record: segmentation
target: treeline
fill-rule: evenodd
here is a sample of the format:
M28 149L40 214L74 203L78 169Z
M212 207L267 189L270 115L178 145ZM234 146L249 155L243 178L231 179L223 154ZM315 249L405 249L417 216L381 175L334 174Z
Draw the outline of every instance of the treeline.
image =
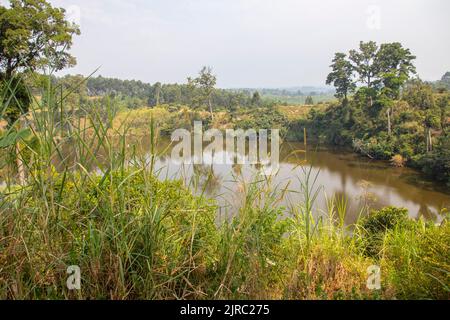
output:
M221 89L212 87L208 97L205 96L205 89L201 86L196 86L192 79L184 84L162 84L158 82L153 84L146 83L138 80L124 80L99 76L85 79L79 75L67 75L63 77L53 79L55 85L60 85L66 88L78 87L75 93L85 97L103 97L107 96L122 101L123 106L132 109L146 106L153 107L160 105L166 105L175 106L180 105L187 106L193 109L201 109L207 107L209 98L214 109L223 109L232 111L240 107L261 107L270 105L273 103L262 98L258 91L240 91Z
M302 103L310 105L315 103L313 96L328 96L334 93L334 90L323 91L325 89L310 87L302 87L305 91L293 88L289 89L220 89L213 86L209 89L195 81L200 81L205 78L206 73L202 74L202 70L196 79L188 78L185 84L163 84L159 82L152 84L136 80L124 80L100 76L84 78L80 75L69 75L53 79L55 85L60 84L65 87L80 87L75 91L87 97L103 97L107 96L119 99L126 108L133 109L146 106L151 107L162 105L177 106L181 105L196 109L209 108L210 103L214 109L233 111L239 108L266 107L276 104L286 104L289 98L302 97Z

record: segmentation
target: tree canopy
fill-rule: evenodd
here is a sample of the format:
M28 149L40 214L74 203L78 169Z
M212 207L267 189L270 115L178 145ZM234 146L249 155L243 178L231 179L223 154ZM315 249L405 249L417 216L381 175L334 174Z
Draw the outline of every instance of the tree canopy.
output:
M67 21L65 15L65 10L61 8L55 8L48 2L44 0L10 0L10 8L0 6L0 69L7 80L16 71L25 69L34 70L44 66L49 66L54 70L60 70L69 66L73 66L76 62L75 58L67 51L71 48L73 35L80 34L79 27Z
M9 125L15 122L22 114L27 112L31 98L27 93L20 73L27 71L35 71L45 66L49 67L53 71L57 71L75 64L77 60L67 51L71 48L73 35L79 35L79 27L67 21L65 15L65 10L61 8L55 8L48 2L44 0L10 0L10 7L0 6L0 79L9 91L5 98L9 99L4 113Z

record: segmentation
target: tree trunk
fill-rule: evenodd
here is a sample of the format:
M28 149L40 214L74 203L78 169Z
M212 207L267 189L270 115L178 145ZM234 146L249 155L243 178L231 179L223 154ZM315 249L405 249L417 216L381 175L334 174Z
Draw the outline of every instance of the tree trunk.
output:
M429 129L428 132L429 145L430 151L433 151L433 144L432 140L431 129Z
M211 119L212 119L214 118L212 106L211 99L211 97L209 97L208 100L209 110L211 114Z
M433 149L432 143L431 128L427 127L426 130L426 151L427 153L432 151Z
M392 133L391 128L391 108L388 108L387 111L388 127L388 135L391 136L391 131Z

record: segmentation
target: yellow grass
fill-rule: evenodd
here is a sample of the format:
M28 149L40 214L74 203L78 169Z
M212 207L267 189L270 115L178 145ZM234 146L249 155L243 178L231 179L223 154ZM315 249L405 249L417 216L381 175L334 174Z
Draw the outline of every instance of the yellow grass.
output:
M282 113L287 117L289 121L293 121L297 120L304 119L308 116L307 115L312 108L315 108L319 110L323 109L327 105L320 104L315 106L313 105L290 106L278 106L278 110Z

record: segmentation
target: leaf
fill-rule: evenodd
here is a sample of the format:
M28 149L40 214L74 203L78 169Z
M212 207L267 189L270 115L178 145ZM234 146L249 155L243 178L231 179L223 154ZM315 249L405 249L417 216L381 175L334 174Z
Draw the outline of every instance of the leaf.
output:
M25 139L31 134L31 130L28 128L17 131L19 132L13 131L7 132L6 135L0 138L0 148L5 148L13 145L17 143L20 139Z

